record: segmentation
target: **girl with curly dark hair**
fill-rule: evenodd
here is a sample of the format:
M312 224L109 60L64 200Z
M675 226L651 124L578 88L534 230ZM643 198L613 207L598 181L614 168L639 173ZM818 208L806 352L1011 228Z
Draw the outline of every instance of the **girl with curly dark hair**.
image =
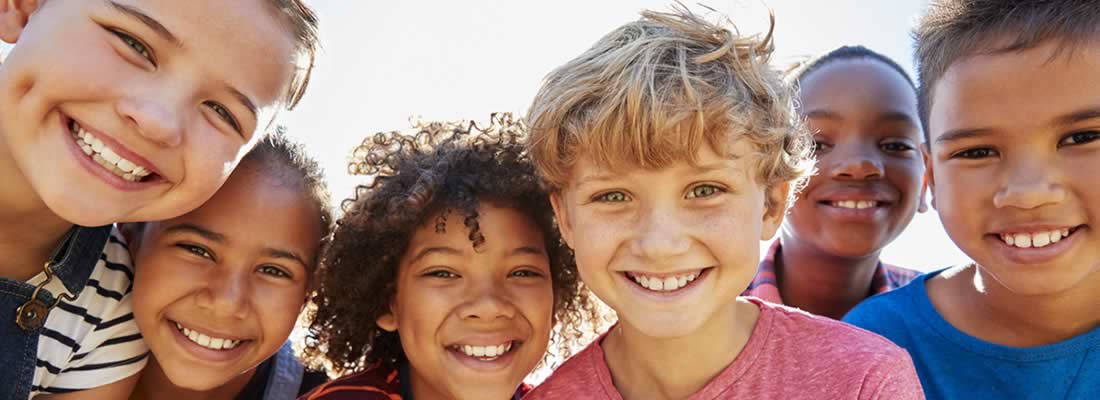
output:
M519 396L527 390L521 381L545 358L552 335L560 358L584 334L583 324L597 321L595 308L578 278L572 255L559 236L548 199L525 152L526 126L508 114L494 114L487 128L469 122L419 123L414 133L379 133L365 139L354 151L349 173L368 176L368 184L359 187L355 196L344 203L344 211L318 273L321 288L315 293L304 354L306 360L344 377L313 391L306 399L407 399L418 398L505 399Z

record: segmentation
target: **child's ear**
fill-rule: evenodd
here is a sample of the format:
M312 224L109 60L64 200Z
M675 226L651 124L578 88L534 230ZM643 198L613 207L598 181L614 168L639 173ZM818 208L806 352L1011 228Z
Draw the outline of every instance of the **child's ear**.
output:
M0 0L0 39L8 43L15 43L18 39L26 25L32 13L37 10L40 2L37 0Z
M567 207L564 203L565 200L561 190L550 193L550 200L559 230L563 239L570 248L574 248L573 244L573 231L572 222L569 217Z
M930 204L932 208L936 208L935 199L933 194L935 182L934 181L933 168L929 146L930 145L926 143L921 146L922 156L925 168L922 182L920 202L917 211L924 212L928 210L927 204ZM926 202L926 196L928 201L927 203Z
M763 217L761 235L760 240L769 240L773 237L783 221L786 211L787 198L790 190L790 186L789 182L784 182L775 184L768 188L765 194L765 211Z
M397 318L395 314L392 309L390 311L380 316L376 321L377 325L384 330L389 332L393 332L397 331L398 327Z

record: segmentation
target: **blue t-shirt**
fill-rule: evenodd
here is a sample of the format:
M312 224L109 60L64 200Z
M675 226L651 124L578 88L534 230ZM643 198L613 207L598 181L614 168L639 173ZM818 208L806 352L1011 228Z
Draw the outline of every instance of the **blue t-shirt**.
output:
M1036 347L1010 347L987 342L964 333L948 323L933 306L927 294L925 281L944 270L923 274L905 287L870 298L859 305L845 316L844 321L882 335L909 351L928 399L1100 399L1100 327L1062 342Z

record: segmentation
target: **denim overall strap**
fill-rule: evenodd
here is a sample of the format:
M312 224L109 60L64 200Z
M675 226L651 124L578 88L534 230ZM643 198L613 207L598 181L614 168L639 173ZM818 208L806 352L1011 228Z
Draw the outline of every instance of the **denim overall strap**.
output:
M52 308L58 301L57 295L43 288L47 281L37 286L0 277L0 367L3 371L0 375L0 399L27 399L32 391L40 336L48 333L43 326ZM95 266L110 234L110 226L95 228L73 227L55 250L49 264L44 263L44 268L49 268L50 279L60 279L69 293L59 295L70 297L77 295L82 289Z
M273 361L271 371L264 392L263 400L291 400L296 399L302 383L304 372L304 367L297 361L290 343L288 340L273 357Z

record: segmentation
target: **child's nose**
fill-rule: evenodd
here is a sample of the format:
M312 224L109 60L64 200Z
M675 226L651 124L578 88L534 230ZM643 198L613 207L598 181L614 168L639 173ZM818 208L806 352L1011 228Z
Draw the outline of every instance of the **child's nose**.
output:
M477 285L477 286L468 291L467 298L460 306L459 310L460 316L464 319L472 319L482 321L492 321L499 318L504 319L510 319L514 317L516 313L516 308L512 302L504 296L506 289L499 287L495 284L491 283Z
M233 274L220 274L211 278L208 285L198 296L199 306L205 308L217 317L240 319L245 317L247 313L248 303L249 284L247 278Z
M1059 181L1057 177L1058 172L1036 160L1035 162L1018 162L1016 166L1005 172L1004 182L993 196L994 207L1001 208L1009 207L1023 209L1034 209L1045 205L1060 203L1065 197L1066 193L1065 188Z
M840 179L845 179L864 180L881 178L884 174L884 168L881 159L869 149L857 148L850 151L838 152L827 155L830 159L830 173L833 178Z
M178 96L163 95L167 90L150 91L149 95L139 96L130 96L118 102L117 109L118 113L135 129L144 137L164 147L176 147L182 143L185 120L184 102L171 99Z
M630 250L637 256L649 259L661 259L683 254L689 251L691 244L690 238L684 230L682 223L677 219L675 211L654 207L642 216L639 222L637 235L630 243Z

